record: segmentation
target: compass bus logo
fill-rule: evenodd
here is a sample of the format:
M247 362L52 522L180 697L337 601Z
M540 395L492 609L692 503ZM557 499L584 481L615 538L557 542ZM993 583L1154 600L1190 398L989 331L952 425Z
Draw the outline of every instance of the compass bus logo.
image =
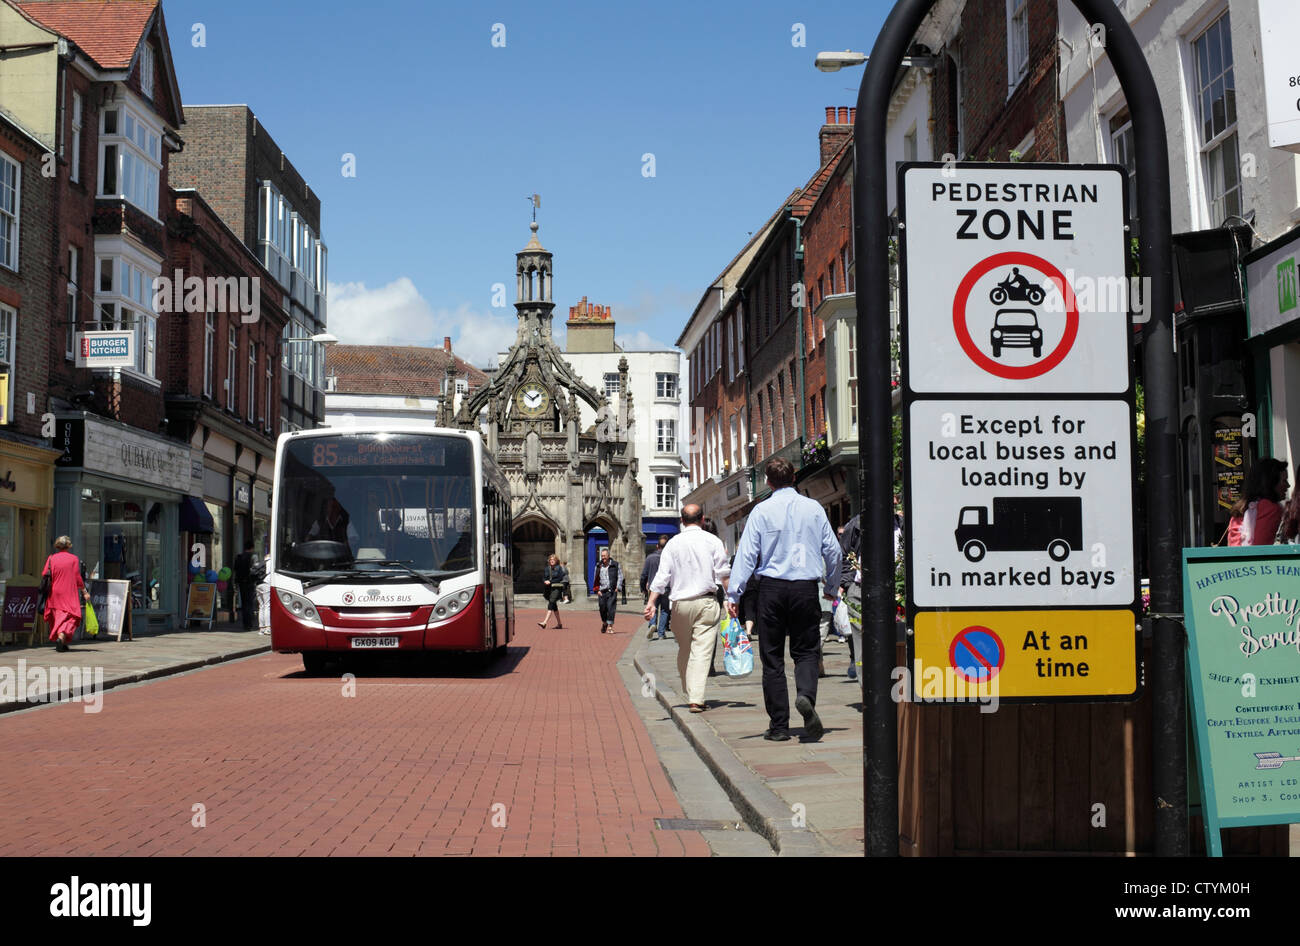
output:
M353 604L355 600L355 596L353 592L349 591L343 594L343 603L347 605Z

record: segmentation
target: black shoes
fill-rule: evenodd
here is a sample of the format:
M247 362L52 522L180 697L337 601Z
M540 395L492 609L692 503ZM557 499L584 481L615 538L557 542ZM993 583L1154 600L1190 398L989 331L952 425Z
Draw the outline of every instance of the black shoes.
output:
M806 735L809 740L815 741L821 738L824 733L824 727L809 698L805 696L799 696L796 701L795 707L803 717Z
M787 731L781 730L769 730L764 733L764 739L771 741L788 741L792 738Z

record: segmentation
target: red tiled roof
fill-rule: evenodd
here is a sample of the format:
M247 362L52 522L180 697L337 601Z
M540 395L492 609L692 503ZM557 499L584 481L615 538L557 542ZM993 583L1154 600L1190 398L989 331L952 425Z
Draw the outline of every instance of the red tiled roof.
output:
M123 69L129 66L151 17L158 5L157 0L27 0L13 4L31 19L71 40L103 69Z
M833 173L839 165L844 155L852 148L853 138L850 134L842 142L823 167L817 172L798 198L792 203L792 214L797 217L806 217L812 208Z
M326 349L326 376L337 376L336 393L435 396L441 395L448 358L454 358L459 378L467 379L471 392L486 383L489 377L482 371L443 349L408 346L370 346L337 344Z

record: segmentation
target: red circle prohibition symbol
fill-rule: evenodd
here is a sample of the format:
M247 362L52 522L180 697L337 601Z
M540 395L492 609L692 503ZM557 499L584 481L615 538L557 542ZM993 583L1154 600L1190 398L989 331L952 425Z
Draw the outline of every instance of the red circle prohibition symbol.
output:
M971 625L954 635L949 650L950 665L959 677L968 682L981 683L990 680L998 674L1005 663L1006 649L1000 637L990 628L979 625ZM991 639L996 648L997 659L994 665L984 653L976 641L985 636ZM969 653L980 666L971 666L968 659L964 664L956 653L959 646ZM973 634L975 641L967 636Z
M958 286L953 305L953 321L956 337L962 348L975 364L993 375L1010 380L1024 380L1041 376L1059 365L1069 353L1078 334L1079 316L1075 294L1059 269L1049 262L1033 254L1016 251L1009 251L990 256L971 269ZM1056 283L1065 304L1066 325L1062 338L1054 350L1035 364L1020 366L1003 365L991 358L976 346L970 334L966 318L966 304L974 284L988 272L998 267L1017 264L1031 266Z

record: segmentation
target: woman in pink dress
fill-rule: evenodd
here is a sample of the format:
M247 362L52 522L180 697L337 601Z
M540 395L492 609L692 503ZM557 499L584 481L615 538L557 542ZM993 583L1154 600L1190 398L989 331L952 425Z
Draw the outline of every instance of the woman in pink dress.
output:
M55 543L55 552L47 559L42 574L51 576L51 591L45 605L44 617L50 628L49 640L56 642L56 651L66 651L82 615L81 602L90 600L81 575L79 558L69 550L73 541L67 536L60 536Z

